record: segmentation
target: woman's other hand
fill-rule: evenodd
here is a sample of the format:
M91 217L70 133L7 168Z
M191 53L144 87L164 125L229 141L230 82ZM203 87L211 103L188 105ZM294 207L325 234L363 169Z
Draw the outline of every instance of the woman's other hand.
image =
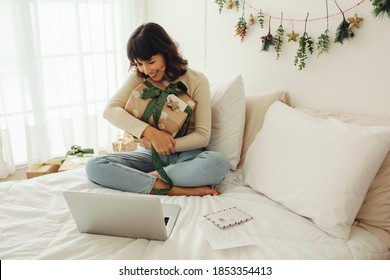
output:
M175 147L176 142L174 138L169 134L163 131L157 129L151 126L148 126L144 131L142 135L143 136L140 140L141 146L142 144L145 148L150 149L152 144L156 151L159 155L169 155L176 152Z

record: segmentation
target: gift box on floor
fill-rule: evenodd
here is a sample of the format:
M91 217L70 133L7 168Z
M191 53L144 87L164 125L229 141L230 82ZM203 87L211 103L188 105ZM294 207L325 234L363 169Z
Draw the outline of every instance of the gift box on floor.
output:
M133 151L137 149L137 144L135 141L134 137L130 134L126 132L122 135L124 136L118 136L117 140L112 143L112 151L115 152L128 152Z
M79 168L84 168L87 162L92 156L92 155L88 156L81 156L83 157L77 156L67 156L65 160L59 168L58 170L59 172Z
M60 160L52 160L42 163L38 163L31 166L30 166L26 172L26 175L27 179L28 179L52 173L58 172L59 168L60 168L61 162Z
M156 107L157 100L162 93L167 99L160 101L164 103L157 126L158 128L167 132L176 137L177 134L186 122L189 115L195 109L196 103L186 92L187 90L186 86L180 82L173 84L155 83L153 84L148 81L146 81L133 90L124 109L134 116L141 119L141 118L147 108L149 102L155 102L152 107ZM153 118L153 114L152 113L147 122L154 126L155 126Z

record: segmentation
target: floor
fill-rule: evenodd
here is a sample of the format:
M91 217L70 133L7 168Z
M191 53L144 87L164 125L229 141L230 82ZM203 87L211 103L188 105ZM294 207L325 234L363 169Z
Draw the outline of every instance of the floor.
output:
M12 174L5 179L0 179L0 182L10 181L13 180L17 180L26 179L26 174L27 168L19 168L14 172L16 173Z

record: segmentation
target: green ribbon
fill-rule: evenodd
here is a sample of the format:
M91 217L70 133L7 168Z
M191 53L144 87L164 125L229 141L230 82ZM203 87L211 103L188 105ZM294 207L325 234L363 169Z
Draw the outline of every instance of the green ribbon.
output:
M168 189L153 189L157 195L166 195L167 192L173 187L173 183L171 179L168 175L163 168L161 161L161 159L152 144L151 148L152 156L152 162L156 170L161 177L162 178L165 180L169 187Z
M153 116L154 127L158 127L158 122L159 120L168 95L173 94L177 96L179 94L186 93L187 87L180 81L176 83L172 83L168 85L166 89L162 90L158 88L151 83L145 79L144 83L147 87L143 89L139 97L144 100L151 99L147 105L141 117L144 122L148 122L151 116Z
M145 79L144 84L147 86L141 91L140 98L144 100L150 99L140 119L145 122L148 123L151 116L153 116L153 121L154 127L158 128L158 122L159 120L168 95L172 94L176 95L182 94L187 92L187 87L180 81L176 83L170 83L166 89L162 90L155 86L151 83ZM155 168L159 175L165 180L169 187L168 189L154 189L155 193L159 195L166 195L173 186L173 182L172 181L163 168L160 157L153 146L151 146L152 157L152 161ZM192 107L187 106L184 111L188 116L183 126L175 137L180 137L186 134L187 132L191 116L192 116Z
M73 145L69 151L67 151L66 156L73 155L71 156L83 157L85 153L86 154L92 154L94 153L94 149L90 148L87 148L83 149L79 146L77 145Z

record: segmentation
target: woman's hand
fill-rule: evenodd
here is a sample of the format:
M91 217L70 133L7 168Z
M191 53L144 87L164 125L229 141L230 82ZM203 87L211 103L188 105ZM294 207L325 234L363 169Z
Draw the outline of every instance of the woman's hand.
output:
M176 142L174 138L169 134L163 131L157 129L151 126L148 126L143 133L140 142L145 148L150 149L152 144L156 151L159 155L169 155L176 152L175 147Z
M150 140L144 137L140 139L135 139L135 142L139 143L141 146L149 150L151 149L151 144Z

